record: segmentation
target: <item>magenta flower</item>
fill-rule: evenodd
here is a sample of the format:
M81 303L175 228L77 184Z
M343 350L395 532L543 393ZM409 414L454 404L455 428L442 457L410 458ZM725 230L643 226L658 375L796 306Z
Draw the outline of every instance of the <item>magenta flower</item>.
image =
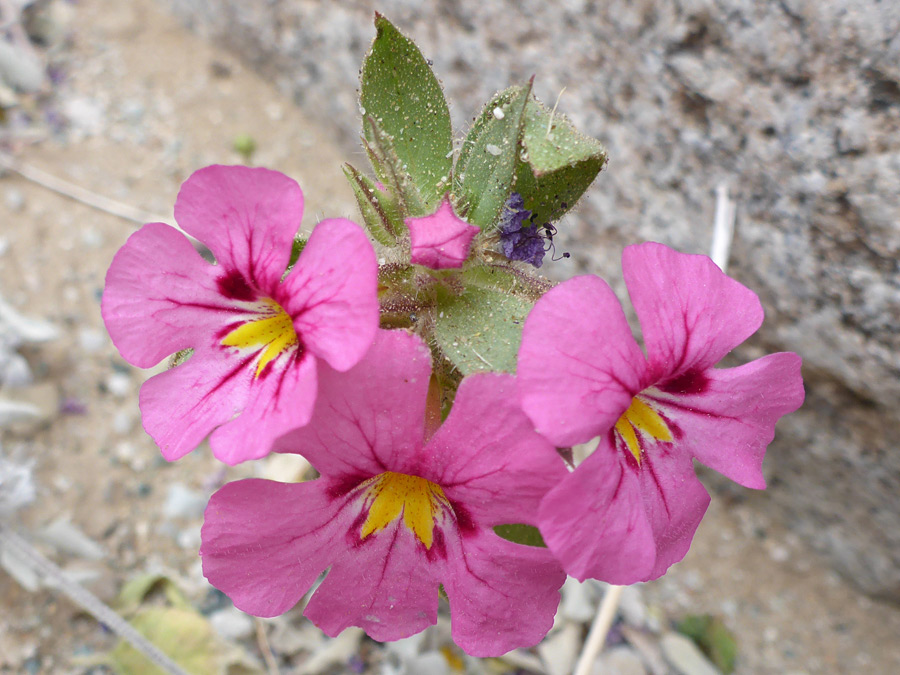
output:
M213 495L206 511L201 548L204 575L242 610L260 616L280 615L298 602L325 569L331 568L305 608L305 615L332 637L351 625L361 626L374 640L393 640L409 636L436 622L439 583L449 597L454 641L470 654L486 656L537 643L551 627L564 574L547 549L514 544L494 534L492 526L509 523L536 523L539 499L567 473L553 447L536 433L521 408L511 375L478 374L462 381L450 416L429 440L425 436L426 401L431 369L429 350L418 337L399 331L381 331L367 356L345 375L323 367L320 377L320 391L311 423L276 442L277 450L303 454L322 475L312 482L289 484L253 479L230 483Z
M479 231L478 227L468 224L456 215L448 198L446 196L435 213L428 216L406 219L405 222L410 231L411 254L411 262L434 269L459 268L468 256L472 240Z
M646 358L633 337L621 306L607 284L595 276L577 277L554 288L537 303L525 324L517 371L524 408L540 432L560 448L599 437L599 448L543 499L538 518L546 542L568 573L579 579L596 578L623 585L656 578L685 555L710 499L694 473L693 457L747 488L765 488L761 462L778 418L799 408L804 396L798 355L791 353L773 354L736 368L715 369L716 363L760 328L764 313L756 294L724 274L705 256L680 254L658 243L627 246L623 254L624 278L642 328Z
M274 439L309 420L316 397L318 361L345 372L359 361L371 343L378 326L377 266L371 245L360 227L347 220L325 220L316 226L293 270L283 279L302 214L303 196L297 182L276 171L236 166L212 166L197 171L182 186L175 205L175 218L182 228L208 246L218 264L206 263L184 236L168 225L152 222L133 234L114 257L106 278L101 312L112 340L128 363L149 368L169 355L190 348L193 352L186 362L149 379L140 390L143 425L170 462L188 453L211 433L210 444L216 457L230 464L266 455Z

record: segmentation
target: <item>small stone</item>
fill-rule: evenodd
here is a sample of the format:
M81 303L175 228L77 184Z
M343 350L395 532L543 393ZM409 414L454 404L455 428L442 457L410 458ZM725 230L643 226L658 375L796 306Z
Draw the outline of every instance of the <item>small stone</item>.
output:
M202 517L208 501L206 495L191 489L181 483L170 484L163 508L163 513L166 518L173 519L193 520Z
M343 665L347 663L352 655L356 653L365 631L357 627L351 627L346 629L334 639L327 640L312 656L303 663L297 671L298 675L315 675L334 665Z
M647 671L639 655L631 647L620 645L611 648L601 654L593 669L593 675L646 675Z
M113 417L112 425L115 432L120 435L127 435L134 427L135 421L134 416L130 411L124 410L119 410Z
M64 516L57 519L39 531L38 535L40 539L49 544L59 551L90 560L101 560L105 554L104 549L86 535L77 527L71 523L68 517Z
M119 372L114 372L107 377L105 384L108 391L115 396L119 398L123 398L131 392L131 379L127 374Z
M633 585L623 588L619 606L619 611L625 623L636 628L644 628L647 622L647 608L643 600L641 591L638 586Z
M568 576L561 590L562 600L560 611L565 618L571 621L582 623L587 623L592 620L596 612L596 595L590 581L580 582Z
M232 606L215 612L209 616L210 623L215 631L224 639L230 641L235 641L249 637L254 634L255 628L254 623L252 618L235 607Z
M5 202L10 211L17 212L21 211L24 207L25 203L25 199L23 193L19 190L15 188L8 188L5 194Z
M426 673L429 675L449 675L450 671L447 660L442 653L435 651L431 651L417 656L411 659L407 663L407 673Z
M567 675L572 672L581 644L581 625L574 623L566 623L562 628L546 638L538 645L537 650L547 670L548 675Z
M713 665L694 642L688 638L678 633L668 632L663 635L660 641L660 645L667 661L676 671L680 675L721 675L717 668Z

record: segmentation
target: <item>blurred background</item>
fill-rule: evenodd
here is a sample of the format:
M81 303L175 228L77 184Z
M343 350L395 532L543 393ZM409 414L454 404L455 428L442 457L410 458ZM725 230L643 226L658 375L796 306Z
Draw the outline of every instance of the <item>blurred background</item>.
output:
M225 481L250 475L296 479L305 468L281 457L223 471L204 448L169 466L140 426L136 392L151 372L136 371L121 360L105 333L98 309L104 274L114 253L143 221L171 219L177 187L193 170L211 163L254 163L283 171L299 181L306 196L305 228L327 216L357 217L340 164L366 165L358 143L357 71L374 35L372 13L377 8L417 42L443 81L458 137L493 92L536 74L535 93L608 147L611 160L576 212L558 224L557 247L573 256L541 269L558 280L582 272L600 273L622 293L619 259L623 245L653 239L694 254L709 252L717 184L725 182L738 209L729 273L760 294L768 316L761 332L736 353L735 364L771 351L792 350L803 355L808 400L799 412L782 421L766 460L769 490L754 494L704 472L715 500L686 559L661 580L629 589L598 672L704 674L729 669L716 650L736 644L736 673L894 673L900 666L900 328L900 4L885 2L792 0L426 1L349 2L210 0L0 0L0 473L0 491L31 470L34 492L1 506L16 530L106 602L116 603L127 581L145 579L126 607L173 605L148 590L175 587L210 636L216 672L344 673L570 672L603 588L598 584L567 584L556 627L538 649L497 662L467 659L451 645L446 623L388 649L353 632L329 642L296 611L265 623L243 616L203 580L196 551L207 496ZM0 551L0 673L106 673L115 639L79 608L34 577L6 551ZM691 645L703 647L706 660L692 660Z

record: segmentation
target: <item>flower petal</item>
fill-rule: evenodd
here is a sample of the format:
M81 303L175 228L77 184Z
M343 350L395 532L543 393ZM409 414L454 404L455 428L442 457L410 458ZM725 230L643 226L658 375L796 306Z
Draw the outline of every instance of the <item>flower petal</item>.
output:
M379 305L377 295L377 264L372 246L362 229L349 220L333 219L320 222L313 231L296 264L277 293L283 307L293 317L295 329L306 347L336 370L345 371L357 363L370 346L379 324Z
M343 556L334 562L330 571L309 602L304 614L327 634L333 637L349 626L360 626L373 639L383 641L400 639L414 634L437 622L438 590L443 562L439 559L429 563L420 541L397 520L385 529L371 535L344 552Z
M480 530L449 544L448 570L444 583L450 602L452 638L466 653L479 657L499 656L513 649L530 647L538 643L551 628L559 600L559 589L566 578L558 563L546 549L515 544Z
M442 487L450 500L461 505L481 524L488 526L515 523L537 524L537 510L541 499L547 491L567 476L565 465L551 444L534 431L534 427L522 411L514 377L504 374L480 374L465 378L459 387L450 415L421 453L428 472L425 476Z
M345 542L338 533L352 514L327 495L323 480L291 485L257 478L228 483L211 497L201 532L201 555L204 575L212 585L226 593L239 609L257 616L270 617L284 613L298 602L319 576L338 555Z
M409 229L411 250L411 263L435 269L460 268L468 256L472 240L479 231L478 227L469 224L454 213L449 197L445 197L436 211L428 216L406 219L405 223Z
M634 467L626 466L607 434L603 436L597 449L570 475L544 498L539 509L540 529L546 543L568 574L582 581L593 578L619 585L626 585L644 580L653 570L656 557L656 544L645 509L640 480Z
M367 478L387 470L411 474L417 463L417 455L423 444L426 397L431 369L431 353L419 337L401 331L379 330L370 350L356 366L343 374L323 365L318 372L319 382L317 399L311 423L284 436L276 444L276 451L298 453L306 457L321 474L332 477Z
M182 186L175 203L175 219L182 228L208 246L213 253L219 266L227 273L238 272L241 278L233 285L240 289L254 287L270 298L287 268L293 239L299 228L303 209L303 196L299 185L292 179L279 172L261 168L214 165L195 171Z
M185 237L172 227L161 223L150 223L133 233L115 256L107 273L101 308L104 321L114 343L124 358L130 363L139 367L151 367L175 352L209 341L209 336L225 322L235 310L233 303L218 291L216 267L205 262Z
M254 380L250 388L248 399L240 415L224 423L215 430L210 438L210 446L216 458L231 465L265 456L272 450L273 443L284 434L307 423L311 417L317 395L317 366L315 358L308 354L304 356L293 356L273 368L265 370L260 377Z
M229 358L225 353L212 350L203 350L194 353L187 361L148 380L141 387L139 401L144 429L154 439L166 460L173 462L196 448L210 432L242 412L249 398L255 372L253 355L242 359Z
M609 286L597 276L580 276L564 282L544 295L536 304L526 321L518 357L517 376L522 394L523 408L541 433L558 446L564 447L587 441L609 430L629 406L632 396L641 389L646 366L643 355L632 335L621 306Z
M766 448L774 437L776 423L779 418L799 408L804 398L800 357L792 353L779 353L766 356L737 368L708 370L695 378L690 391L650 393L666 416L680 431L678 441L679 449L745 487L760 489L765 488L762 465Z
M643 338L652 372L658 378L676 377L687 372L711 368L729 352L757 331L763 320L763 309L755 293L726 275L707 256L682 254L661 244L651 242L626 247L622 257L623 275L633 304L640 320Z
M660 452L663 447L659 445L643 455L640 472L641 492L648 519L651 525L656 546L656 558L652 571L644 577L632 581L647 581L661 577L671 565L682 560L689 549L693 537L710 502L710 497L696 475L691 461L681 447L673 447L670 453Z

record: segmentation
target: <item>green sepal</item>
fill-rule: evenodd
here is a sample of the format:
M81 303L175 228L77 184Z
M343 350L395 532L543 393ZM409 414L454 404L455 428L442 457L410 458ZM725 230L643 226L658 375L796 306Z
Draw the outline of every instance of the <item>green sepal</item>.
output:
M366 228L373 239L385 246L396 246L402 222L396 205L387 193L379 189L375 182L349 164L344 164L342 168L351 186Z
M525 107L522 141L522 149L517 166L514 190L523 196L525 208L533 212L533 222L538 225L555 222L573 207L607 163L607 153L599 141L580 134L565 116L548 110L541 102L532 96Z
M524 86L515 86L497 94L486 106L470 130L462 146L454 173L454 191L456 211L469 222L489 232L496 225L502 209L510 194L513 185L523 129L523 115L531 90L531 82Z
M393 139L394 148L411 181L417 188L425 205L434 207L447 191L452 169L452 131L449 111L441 86L421 52L413 42L402 34L382 15L375 13L376 36L371 50L364 61L361 73L360 104L364 120L363 134L367 142L373 143L372 129L365 125L365 117L372 117L384 132Z
M517 355L521 339L523 323L534 304L527 299L500 291L470 286L460 295L445 294L437 299L434 336L441 351L464 376L485 371L515 372Z
M286 274L292 269L298 260L307 243L308 239L297 235L292 242L292 247Z
M366 133L363 144L377 177L384 185L388 192L398 200L401 217L425 215L430 212L412 178L408 171L407 166L399 156L393 139L372 116L366 116L363 122Z
M521 296L535 302L553 286L549 280L522 271L513 266L506 263L484 264L466 266L462 273L462 281L466 287L471 286L500 291Z
M547 548L547 546L538 528L525 524L505 524L492 527L494 532L502 538L515 543L530 546Z

